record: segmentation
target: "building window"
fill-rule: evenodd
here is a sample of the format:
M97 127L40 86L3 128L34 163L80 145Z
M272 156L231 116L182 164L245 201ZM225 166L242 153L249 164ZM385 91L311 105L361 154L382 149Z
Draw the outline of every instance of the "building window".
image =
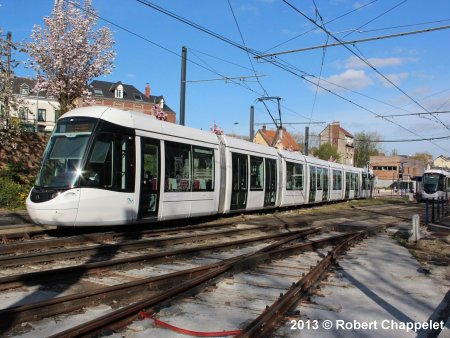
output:
M21 120L25 120L27 119L26 108L24 107L20 107L19 110L18 116Z
M286 165L286 190L303 190L303 164L297 164L289 162L287 162Z
M24 84L23 83L20 87L20 94L23 95L29 95L30 92L29 87L28 85Z
M46 109L38 109L38 121L40 121L45 122L46 120Z
M135 100L139 101L143 101L142 96L140 94L134 93L133 96Z
M98 89L94 88L94 95L97 96L103 96L103 91L100 89Z
M122 99L123 97L123 87L122 85L118 85L115 90L115 98L119 98Z
M250 159L250 189L253 190L263 190L262 183L263 182L264 168L263 158L251 156Z

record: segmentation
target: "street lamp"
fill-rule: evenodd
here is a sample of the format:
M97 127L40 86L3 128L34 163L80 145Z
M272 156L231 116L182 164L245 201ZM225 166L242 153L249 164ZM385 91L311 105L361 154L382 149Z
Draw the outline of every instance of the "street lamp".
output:
M234 134L234 126L239 124L239 122L234 122L232 126L232 134Z

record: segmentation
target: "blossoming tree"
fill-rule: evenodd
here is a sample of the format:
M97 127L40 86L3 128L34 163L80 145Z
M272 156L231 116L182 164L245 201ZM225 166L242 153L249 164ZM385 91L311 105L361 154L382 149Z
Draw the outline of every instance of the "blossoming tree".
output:
M28 52L31 58L28 63L36 71L37 83L34 91L46 91L48 95L52 95L58 100L60 107L60 115L75 107L75 102L79 98L89 102L90 98L90 93L88 89L88 82L94 78L102 75L111 73L115 54L113 49L114 43L111 30L107 27L96 29L97 17L90 0L85 0L83 7L73 0L56 0L50 17L44 17L45 29L38 25L34 26L31 37L33 42L27 44Z

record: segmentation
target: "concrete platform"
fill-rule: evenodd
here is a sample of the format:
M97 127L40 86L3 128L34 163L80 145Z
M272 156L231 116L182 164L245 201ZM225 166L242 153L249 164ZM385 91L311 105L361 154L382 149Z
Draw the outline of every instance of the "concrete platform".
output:
M430 321L436 322L437 308L447 304L444 298L449 289L450 280L434 279L432 275L422 268L406 249L385 234L367 239L353 248L349 252L340 262L340 266L330 278L322 283L323 287L309 302L303 302L297 309L301 314L292 318L294 322L289 322L277 332L277 336L304 337L426 337L428 333L427 328L415 332L402 327L412 323L426 323ZM447 315L444 331L438 337L450 337L450 322ZM292 326L296 321L304 325L309 321L310 328L305 327L301 330ZM330 329L324 328L329 324ZM359 327L367 324L366 328ZM316 328L311 327L316 324Z

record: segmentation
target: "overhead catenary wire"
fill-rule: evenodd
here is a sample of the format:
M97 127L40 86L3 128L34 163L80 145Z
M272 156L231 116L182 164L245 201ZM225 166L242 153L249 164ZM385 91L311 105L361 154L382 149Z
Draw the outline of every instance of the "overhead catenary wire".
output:
M136 1L160 12L186 24L221 40L255 56L261 55L261 53L242 45L231 40L202 26L191 21L165 9L161 7L154 4L147 0L136 0ZM301 75L295 72L292 68L269 59L264 59L274 65L290 73L295 76L299 77L315 86L318 84L306 78L305 76L313 76L305 72ZM329 89L319 85L319 88L323 89L331 94L367 111L371 112L376 115L378 114L358 104L353 101L348 99L341 95L336 93ZM408 129L404 129L410 132ZM394 122L388 121L392 123Z
M286 4L295 11L303 17L318 27L322 30L328 35L339 43L345 48L378 74L389 83L396 88L407 97L415 103L424 110L428 112L426 108L421 105L418 101L413 98L398 86L391 80L383 74L364 58L349 48L349 47L342 43L340 39L336 37L324 27L320 25L314 20L309 17L297 8L290 3L290 2L286 0L281 0Z
M358 43L373 41L378 41L380 40L394 38L432 32L442 30L450 29L450 25L445 25L447 26L443 26L413 31L409 32L405 32L387 35L368 38L348 41L347 40L339 42L333 43L327 43L323 45L318 45L314 46L295 49L284 51L276 52L265 54L260 55L255 57L257 59L276 56L283 55L308 51L319 49L328 48L343 45L354 45Z
M432 111L434 112L423 113L419 113L401 114L383 115L377 116L381 118L393 117L397 117L412 116L417 116L433 114L446 114L450 113L450 111Z
M313 102L310 115L311 120L314 113L319 89L320 80L322 76L326 54L326 48L323 48L322 53L321 63L319 75L317 85L315 90ZM316 4L315 0L313 0L313 3L315 8L316 16L320 16L319 17L323 26L325 26L323 19ZM329 40L329 36L327 36L326 39L326 44L327 44Z
M362 57L347 46L343 45L348 51L354 55L378 74L389 83L397 89L407 97L418 106L425 111L428 112L426 108L404 91L392 81L387 77L379 71L363 57ZM336 41L341 43L340 39L337 38L325 28L320 25L314 20L309 17L293 5L287 0L281 0L286 4L292 9L322 30ZM418 134L410 130L399 124L385 118L388 121L397 125L401 128L420 137ZM431 141L434 145L444 150L445 150L448 154L449 150L442 147ZM443 126L450 131L450 128L440 121ZM375 113L376 116L379 116L379 114Z
M362 9L369 6L378 1L379 0L374 0L363 4L356 8L352 10L338 16L324 23L328 24L338 20L344 17ZM264 51L264 53L268 53L267 52L283 45L300 37L305 35L318 29L317 27L316 27L295 36L268 49Z
M385 140L381 139L377 140L357 139L353 139L354 142L358 142L379 143L392 143L411 142L432 141L450 139L450 135L446 136L436 137L425 137L414 139L391 139ZM339 138L332 138L335 139L344 141L347 139L345 138L341 138L337 137ZM320 138L320 135L310 135L310 137L315 137ZM325 138L329 139L329 136Z
M94 12L88 12L88 14L94 16L99 19L142 40L143 40L181 59L182 58L181 54L170 49L158 43L153 41L142 35L135 32L106 18L99 15ZM220 77L225 78L225 76L216 71L211 68L206 67L196 62L189 58L188 57L187 61L199 67L211 72ZM263 95L262 94L246 86L241 82L233 80L229 81L250 91L259 96ZM87 10L75 2L71 1L72 5L81 10L85 11Z
M114 23L113 22L98 15L94 13L90 13L100 19L117 27L150 43L179 57L181 57L179 53L174 52L169 49L146 38L139 34L132 32L132 31ZM310 74L305 74L301 75L297 73L286 65L283 65L278 62L274 62L271 60L266 60L276 66L314 85L317 84L307 78ZM335 93L327 88L320 86L320 88L333 95L358 107L375 115L380 115L375 112L337 93ZM421 136L405 127L387 119L385 121L392 123L409 132L417 136L421 137ZM232 45L238 45L238 49L247 50L252 54L256 55L259 54L255 51L243 46L240 46L236 43L232 43ZM210 70L198 64L189 59L189 63L190 62L208 70ZM261 96L261 93L251 90L252 92L257 93L257 95ZM447 152L447 150L435 144L438 147L445 150ZM145 3L141 0L136 0L141 3ZM74 5L81 9L84 9L76 5L74 2ZM224 75L218 74L217 75L222 77ZM237 85L243 85L238 82ZM202 29L203 32L207 29ZM197 26L192 26L195 28Z

